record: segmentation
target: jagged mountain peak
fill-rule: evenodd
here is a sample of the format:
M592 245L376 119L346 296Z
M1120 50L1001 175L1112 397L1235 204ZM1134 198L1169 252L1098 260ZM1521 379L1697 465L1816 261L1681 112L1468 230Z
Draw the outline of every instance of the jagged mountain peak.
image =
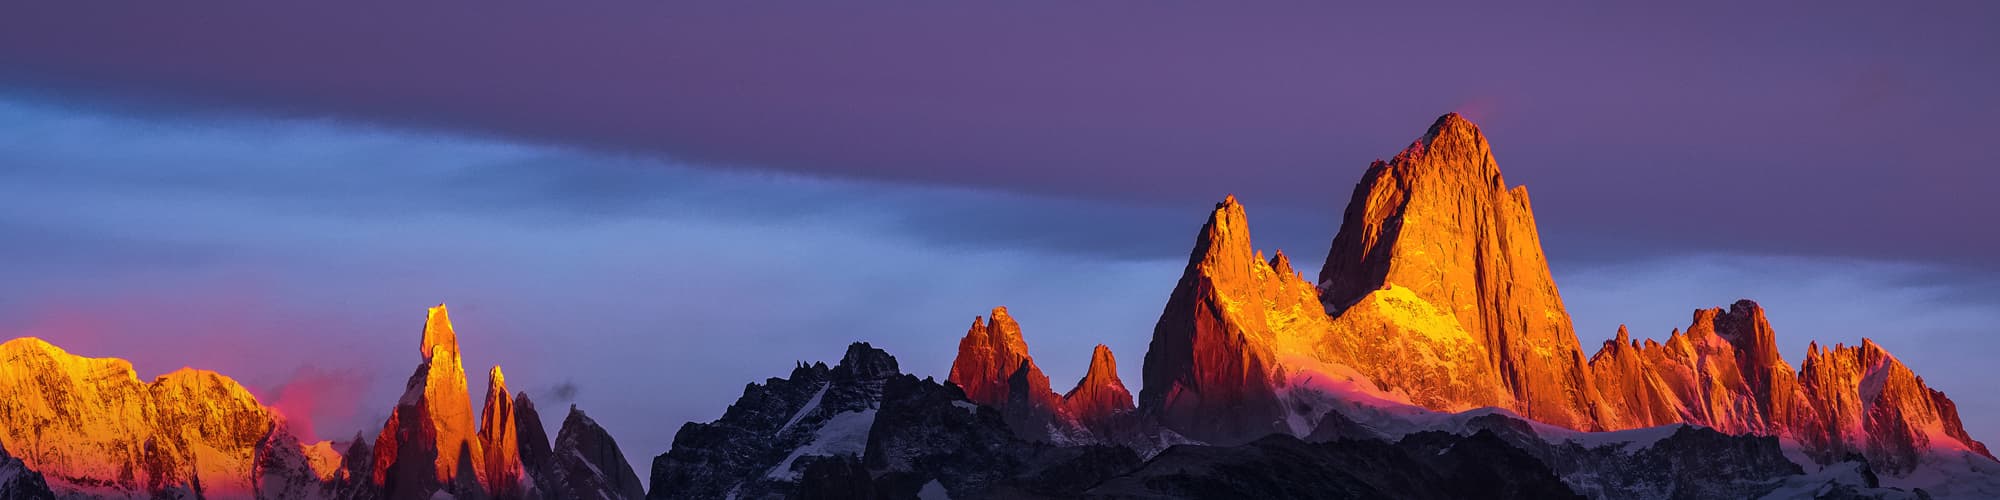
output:
M837 372L846 373L861 379L881 379L900 373L897 360L884 350L876 348L866 342L856 342L849 345L840 363L832 369Z
M1045 389L1048 385L1047 378L1033 362L1019 326L1003 305L992 309L992 314L983 322L977 317L960 342L959 349L947 379L965 391L971 400L992 406L1004 406L1009 396L1010 379L1018 372L1031 384L1037 383Z
M1009 423L1031 439L1046 440L1062 429L1073 427L1062 397L1053 391L1050 380L1033 359L1018 324L1009 314L1005 307L995 307L986 323L975 322L961 340L947 380L961 389L969 401L1002 410Z
M1086 373L1071 390L1063 395L1063 402L1069 413L1088 425L1101 422L1115 414L1133 409L1135 404L1132 395L1119 378L1115 357L1108 346L1099 344L1094 347L1091 360Z

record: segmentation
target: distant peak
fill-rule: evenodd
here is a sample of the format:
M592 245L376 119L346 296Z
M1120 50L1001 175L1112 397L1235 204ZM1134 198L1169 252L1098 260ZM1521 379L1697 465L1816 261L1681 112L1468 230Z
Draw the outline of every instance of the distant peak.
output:
M866 342L855 342L849 345L841 361L834 369L864 379L883 379L900 373L898 364L894 357Z

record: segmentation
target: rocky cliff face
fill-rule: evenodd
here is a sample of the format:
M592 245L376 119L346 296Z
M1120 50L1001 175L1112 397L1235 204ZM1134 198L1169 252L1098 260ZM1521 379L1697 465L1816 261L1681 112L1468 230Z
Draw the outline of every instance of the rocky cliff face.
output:
M1400 378L1390 359L1355 359L1353 367L1384 385L1419 393L1445 379L1466 381L1435 396L1459 407L1503 404L1539 421L1575 428L1596 426L1596 406L1580 347L1544 258L1526 189L1506 186L1481 130L1455 113L1435 122L1423 136L1388 162L1375 161L1356 187L1319 278L1328 310L1340 314L1359 300L1395 286L1407 290L1396 299L1448 315L1473 339L1470 353L1457 352L1462 343L1450 343L1446 362L1482 357L1484 361ZM1388 337L1407 337L1409 333L1383 329ZM1440 377L1436 372L1458 372Z
M288 435L272 436L282 429L281 418L233 380L209 371L182 369L142 383L129 363L121 359L79 357L36 338L18 338L0 345L0 444L31 470L38 472L54 490L65 495L150 496L172 492L199 492L211 496L252 496L262 475L260 448L303 458L309 451ZM317 473L300 461L301 481Z

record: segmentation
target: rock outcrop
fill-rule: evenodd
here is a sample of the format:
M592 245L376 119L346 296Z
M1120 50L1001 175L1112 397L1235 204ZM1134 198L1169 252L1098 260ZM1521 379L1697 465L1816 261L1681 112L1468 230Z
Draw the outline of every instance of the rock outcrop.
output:
M54 500L54 494L41 474L27 467L24 462L8 454L4 446L0 446L0 499L9 500Z
M116 358L82 358L37 338L17 338L0 345L0 445L45 480L47 486L62 496L149 496L199 492L211 496L252 496L268 468L260 468L260 449L299 459L291 472L306 476L285 480L312 481L316 471L302 460L312 451L282 432L282 418L228 376L187 367L142 383L129 362Z
M1063 395L1062 402L1066 411L1084 425L1100 432L1104 425L1117 416L1131 411L1135 408L1133 397L1119 378L1116 361L1111 350L1107 346L1100 344L1094 348L1091 361L1085 374L1072 389Z

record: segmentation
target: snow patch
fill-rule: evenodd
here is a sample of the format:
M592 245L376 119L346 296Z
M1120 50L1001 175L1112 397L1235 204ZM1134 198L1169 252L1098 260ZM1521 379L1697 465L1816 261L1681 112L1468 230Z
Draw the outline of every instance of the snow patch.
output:
M812 441L796 449L766 474L766 478L782 481L797 481L801 473L792 467L799 458L807 456L826 456L847 455L860 456L864 451L877 410L869 409L859 411L841 412L829 418L816 432Z
M780 435L786 430L793 426L807 415L818 408L825 394L830 386L830 382L822 383L822 387L805 403L801 409L797 412L784 424L779 429L772 434L775 436Z
M1622 444L1622 451L1629 454L1648 448L1662 440L1671 436L1687 424L1676 423L1651 427L1604 432L1572 432L1566 436L1547 436L1552 439L1559 437L1561 440L1577 444L1587 449L1593 449Z

